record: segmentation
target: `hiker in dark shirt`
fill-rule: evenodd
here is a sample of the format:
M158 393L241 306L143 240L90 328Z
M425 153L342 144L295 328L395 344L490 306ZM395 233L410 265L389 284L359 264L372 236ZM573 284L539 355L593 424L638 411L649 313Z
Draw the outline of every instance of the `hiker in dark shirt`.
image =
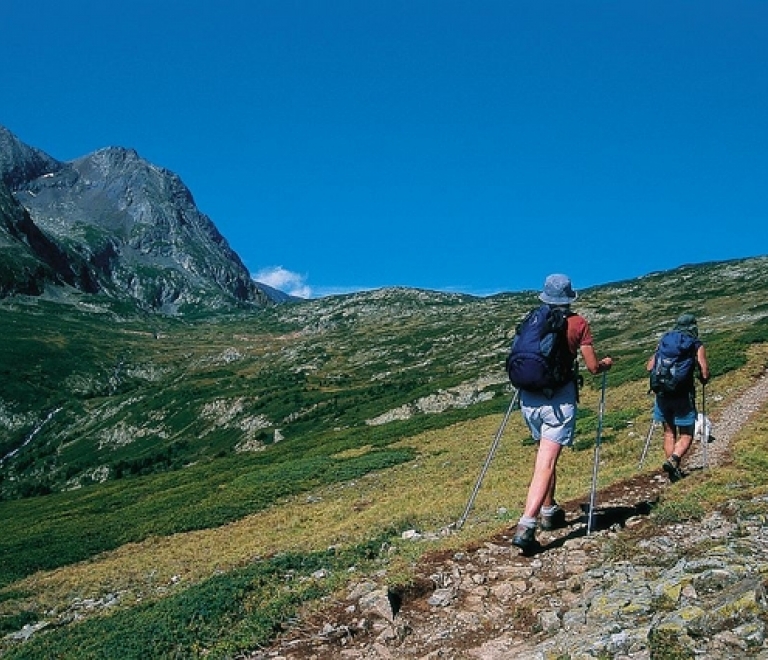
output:
M555 500L556 479L556 464L563 448L573 444L575 428L578 394L575 373L571 379L552 393L537 392L520 389L520 404L523 417L538 448L523 515L520 519L512 543L524 551L537 547L535 536L537 517L541 513L541 527L547 531L565 525L565 513ZM575 362L580 351L588 372L598 374L609 370L612 365L611 357L597 358L589 325L585 318L570 311L570 304L578 297L566 275L555 274L547 277L543 290L539 297L542 302L551 306L564 307L567 311L567 338L569 350Z
M657 393L654 406L653 419L663 424L665 460L662 467L669 477L670 481L675 482L684 476L680 467L682 459L689 450L693 438L697 413L695 391L694 370L702 385L706 385L710 377L710 373L705 348L698 336L697 320L693 314L684 313L677 320L672 332L678 332L692 338L692 353L693 367L679 390L673 393ZM652 373L656 364L658 350L648 359L647 370Z

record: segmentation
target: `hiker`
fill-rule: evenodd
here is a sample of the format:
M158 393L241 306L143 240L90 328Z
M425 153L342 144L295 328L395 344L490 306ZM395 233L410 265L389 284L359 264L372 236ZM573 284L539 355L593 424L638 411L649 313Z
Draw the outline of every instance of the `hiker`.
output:
M536 534L537 518L541 514L541 528L545 530L557 529L565 524L565 512L557 503L555 498L556 482L556 464L563 448L572 445L574 438L578 396L577 375L577 357L580 352L587 370L594 375L607 371L612 367L612 360L609 356L598 360L594 347L590 326L585 318L571 311L570 304L577 299L577 293L573 290L570 278L562 274L552 274L547 277L539 299L552 310L560 310L566 321L564 338L570 372L560 379L564 382L554 387L541 390L518 387L521 412L534 440L538 444L533 474L529 487L524 512L519 521L512 543L525 551L537 547Z
M676 482L684 476L680 467L682 459L689 449L692 442L697 415L695 391L695 376L704 386L710 380L710 373L704 345L698 337L697 319L693 314L683 313L677 320L675 325L671 331L663 335L655 352L648 360L647 369L651 375L651 388L656 394L652 419L662 423L663 428L665 460L661 468L668 474L670 482ZM656 384L665 378L658 375L665 362L680 364L687 359L687 365L684 369L677 365L679 382ZM668 351L669 357L664 352L668 343L674 342L675 349Z

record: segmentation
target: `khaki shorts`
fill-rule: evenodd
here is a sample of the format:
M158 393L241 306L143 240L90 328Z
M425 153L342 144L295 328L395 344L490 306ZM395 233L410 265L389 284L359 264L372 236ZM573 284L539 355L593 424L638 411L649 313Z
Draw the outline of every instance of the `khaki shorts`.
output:
M520 397L521 412L534 440L538 442L543 438L564 446L571 446L574 440L577 408L576 401L576 391L574 383L568 383L553 394L552 398L547 398L544 394L520 390Z

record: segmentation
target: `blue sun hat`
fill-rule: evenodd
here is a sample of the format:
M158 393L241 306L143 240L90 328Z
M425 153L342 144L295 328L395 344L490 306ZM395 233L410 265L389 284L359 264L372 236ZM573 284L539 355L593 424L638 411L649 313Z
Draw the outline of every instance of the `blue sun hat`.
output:
M561 274L552 274L546 278L543 291L538 297L543 303L554 305L568 305L572 302L577 299L577 293L573 290L571 281L568 276Z

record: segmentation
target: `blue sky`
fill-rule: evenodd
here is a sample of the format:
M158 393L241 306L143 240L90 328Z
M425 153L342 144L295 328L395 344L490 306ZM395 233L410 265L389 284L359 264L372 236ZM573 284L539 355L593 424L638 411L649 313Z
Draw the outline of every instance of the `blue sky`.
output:
M281 289L310 296L395 285L477 294L538 289L549 272L567 272L577 289L632 278L686 264L765 254L768 194L768 2L761 0L526 1L380 0L134 0L128 1L6 2L2 11L0 122L24 141L63 161L109 146L131 147L149 161L177 173L253 274Z

